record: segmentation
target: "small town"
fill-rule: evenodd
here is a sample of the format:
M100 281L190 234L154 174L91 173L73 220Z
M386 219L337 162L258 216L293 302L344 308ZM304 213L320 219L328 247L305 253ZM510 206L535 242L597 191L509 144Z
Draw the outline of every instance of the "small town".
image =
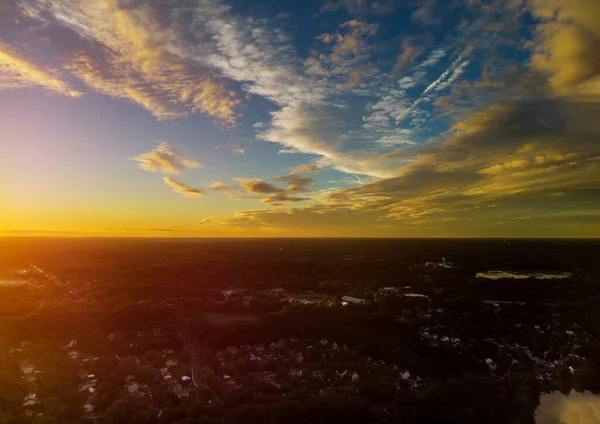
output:
M367 273L357 281L322 276L278 278L262 287L241 280L234 285L218 281L199 287L174 280L167 286L148 273L148 282L116 286L104 269L72 273L45 263L25 264L8 269L2 286L4 315L0 319L3 335L0 346L0 423L201 423L312 422L342 417L344 422L395 422L440 419L448 391L457 391L473 398L481 397L506 406L496 412L502 424L511 415L528 424L542 394L593 389L595 378L594 351L596 320L591 320L594 289L584 276L547 272L539 280L532 272L525 281L516 270L504 271L498 267L473 267L441 255L440 259L407 262L401 279L393 276L373 280ZM340 263L361 267L361 262L379 262L381 257L365 254L339 257ZM482 284L481 269L495 269L510 276ZM489 416L484 408L476 416Z

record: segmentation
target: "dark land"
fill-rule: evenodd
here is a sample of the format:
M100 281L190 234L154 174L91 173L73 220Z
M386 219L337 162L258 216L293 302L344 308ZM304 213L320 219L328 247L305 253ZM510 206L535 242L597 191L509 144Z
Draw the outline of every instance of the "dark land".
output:
M552 391L587 390L600 393L600 242L596 240L406 240L297 239L241 240L0 238L0 423L320 423L533 423L541 394ZM529 278L476 278L485 271L509 271Z

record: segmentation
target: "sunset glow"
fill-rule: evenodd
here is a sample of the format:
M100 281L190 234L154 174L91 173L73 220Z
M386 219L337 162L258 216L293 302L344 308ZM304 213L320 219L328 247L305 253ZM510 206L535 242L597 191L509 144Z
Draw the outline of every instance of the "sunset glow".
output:
M0 4L0 236L294 237L599 237L600 227L600 2L585 0L428 1L424 2L333 0L305 2L203 0L199 1L141 2L109 0L7 0Z

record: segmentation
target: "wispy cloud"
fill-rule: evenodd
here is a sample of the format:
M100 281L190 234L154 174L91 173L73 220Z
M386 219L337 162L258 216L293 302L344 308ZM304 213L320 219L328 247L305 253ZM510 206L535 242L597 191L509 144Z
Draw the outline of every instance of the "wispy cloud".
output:
M159 119L169 119L184 116L194 111L204 113L226 123L232 124L235 116L234 109L239 103L231 91L213 76L190 64L178 54L180 43L159 19L160 14L149 5L139 5L135 7L122 7L118 2L89 0L77 1L68 0L58 4L40 0L37 4L55 23L72 31L91 43L84 53L74 46L65 68L92 88L104 94L133 101L146 109Z
M231 186L221 182L214 182L208 187L212 190L218 191L223 193L227 195L229 199L234 200L240 200L243 198L242 197L236 194L235 191L236 187Z
M57 75L58 73L43 69L34 63L20 56L4 45L0 42L0 90L7 89L12 89L39 86L49 91L56 93L73 97L80 97L83 93L72 88L70 84Z
M233 178L245 192L251 194L264 194L277 193L282 190L273 185L262 180L257 178Z
M322 170L317 166L315 165L311 165L305 164L307 165L301 165L294 168L290 171L290 174L309 173L318 173Z
M237 155L244 155L245 153L245 149L244 149L238 145L234 145L230 147L231 152Z
M298 196L298 194L311 192L309 186L314 182L313 178L303 175L298 175L298 173L292 173L284 175L272 177L274 181L287 183L287 187L281 188L258 178L233 178L245 193L252 195L265 196L259 201L273 205L279 205L284 203L308 200L309 198L305 196ZM227 190L231 190L228 186Z
M186 197L195 198L202 197L206 194L204 192L196 188L190 187L171 177L163 177L163 181L172 188L174 192L184 195Z
M184 157L175 152L167 142L161 142L150 152L146 153L130 158L130 160L138 161L138 167L151 172L155 172L176 174L181 172L185 169L194 169L201 168L203 165L196 161Z

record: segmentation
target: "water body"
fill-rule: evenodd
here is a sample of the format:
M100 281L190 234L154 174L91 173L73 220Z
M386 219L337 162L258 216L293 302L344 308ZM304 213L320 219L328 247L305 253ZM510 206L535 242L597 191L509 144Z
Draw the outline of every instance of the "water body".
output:
M510 278L515 279L526 279L530 278L539 279L565 279L571 277L573 273L565 272L526 272L512 271L494 270L482 272L476 274L476 278L481 278L497 280L500 279L506 279Z
M535 424L600 424L600 395L595 395L590 392L579 392L571 391L569 395L565 395L560 392L555 392L544 394L540 397L540 404L535 415Z

